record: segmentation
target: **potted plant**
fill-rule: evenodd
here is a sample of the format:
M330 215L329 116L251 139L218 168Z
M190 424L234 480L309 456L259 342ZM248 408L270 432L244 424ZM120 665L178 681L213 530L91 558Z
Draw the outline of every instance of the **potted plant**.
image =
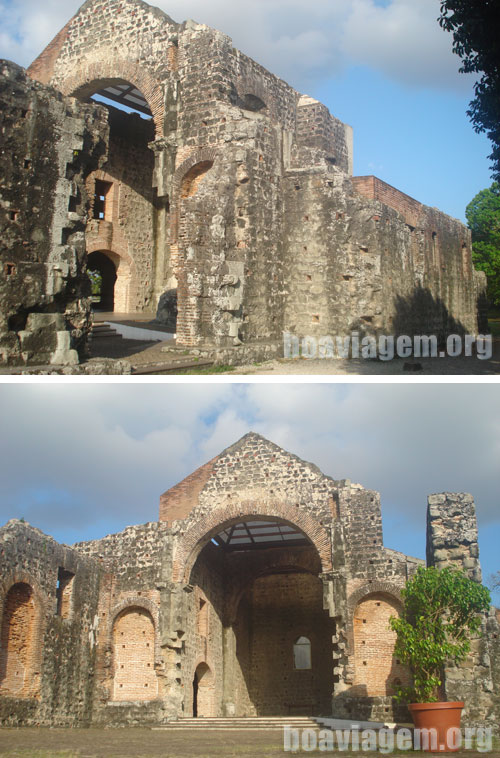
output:
M456 568L435 569L419 567L416 574L402 591L404 605L401 618L391 617L390 625L397 635L394 655L409 666L413 681L412 687L401 687L396 698L407 703L416 728L436 729L437 745L434 750L442 751L455 750L459 747L448 746L448 729L459 728L463 702L438 702L441 688L444 668L451 663L459 664L465 661L470 650L470 635L478 635L481 625L481 615L488 610L491 602L489 591Z

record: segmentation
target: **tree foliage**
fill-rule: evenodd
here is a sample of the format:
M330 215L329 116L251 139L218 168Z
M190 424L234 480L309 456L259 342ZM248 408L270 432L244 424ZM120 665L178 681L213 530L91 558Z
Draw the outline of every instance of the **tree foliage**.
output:
M470 650L470 635L478 634L481 624L481 614L490 608L490 592L457 569L447 568L440 570L433 567L425 568L420 567L414 577L408 581L402 593L404 600L403 612L400 618L391 617L390 626L397 634L395 655L409 666L413 679L413 687L401 688L399 698L409 702L433 702L437 700L437 693L442 681L442 671L447 661L464 662Z
M488 296L491 302L500 306L500 184L494 183L491 187L478 193L467 207L466 212L467 221L472 232L473 250L473 261L476 268L485 272L488 278Z
M470 104L467 114L477 132L485 132L495 148L489 157L492 161L493 179L500 181L500 52L498 42L498 30L500 23L500 5L497 0L441 0L441 14L439 21L442 28L453 33L453 50L462 60L461 72L482 74L475 84L475 97Z

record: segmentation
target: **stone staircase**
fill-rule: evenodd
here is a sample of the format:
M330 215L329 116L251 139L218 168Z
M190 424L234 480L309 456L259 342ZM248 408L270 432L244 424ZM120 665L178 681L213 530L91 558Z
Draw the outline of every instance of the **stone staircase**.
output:
M311 717L281 716L277 717L254 717L238 718L234 717L192 718L186 717L170 723L151 728L155 730L222 730L229 731L252 730L281 730L286 726L298 729L321 729L320 725Z
M123 339L121 334L117 333L119 332L107 323L100 323L98 322L93 324L92 330L90 335L92 341L109 338L118 339L120 340Z

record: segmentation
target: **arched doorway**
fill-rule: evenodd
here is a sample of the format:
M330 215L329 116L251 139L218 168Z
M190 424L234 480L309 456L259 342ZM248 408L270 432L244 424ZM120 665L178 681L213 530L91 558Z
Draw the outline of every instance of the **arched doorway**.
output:
M335 623L323 606L323 583L319 576L322 566L318 551L309 538L293 523L275 517L252 515L223 523L209 534L190 572L189 585L195 589L192 595L192 627L196 632L190 649L193 656L206 657L215 662L214 715L255 716L306 715L330 714L334 683L332 638L335 633ZM200 715L201 672L196 669L196 675L192 681L193 711ZM308 640L307 654L297 655L298 640ZM302 665L306 657L310 665Z
M93 309L97 311L110 312L114 312L115 298L115 286L117 278L117 270L112 260L104 253L100 251L92 252L88 257L88 262L87 266L92 289L92 299Z
M197 718L202 717L209 717L213 716L213 705L214 683L214 678L210 668L204 661L197 666L194 674L193 685L193 717Z

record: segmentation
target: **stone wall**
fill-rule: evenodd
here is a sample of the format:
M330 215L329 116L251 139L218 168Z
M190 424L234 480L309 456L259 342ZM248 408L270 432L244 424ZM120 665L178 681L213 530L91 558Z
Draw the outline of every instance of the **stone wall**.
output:
M192 20L181 24L140 0L88 0L29 69L31 75L85 101L112 83L126 82L141 90L153 117L149 159L143 145L138 154L120 140L112 141L112 154L101 180L122 182L120 223L91 222L87 229L87 250L104 250L117 268L115 309L154 311L163 292L178 290L177 338L180 344L209 350L220 360L236 363L281 355L283 331L302 337L436 334L441 339L451 333L478 332L478 307L484 303L485 279L473 271L469 233L461 223L421 204L372 176L352 178L353 132L317 101L300 93L234 48L230 37Z
M468 723L492 726L497 732L500 704L499 689L500 629L498 610L492 607L484 617L480 637L472 640L471 653L463 665L446 668L444 686L447 700L465 701L464 718ZM476 515L474 500L471 495L460 493L444 493L429 496L427 520L427 563L438 568L453 567L466 572L474 581L481 582Z
M38 530L18 520L12 520L0 529L0 616L2 623L0 666L0 720L5 725L88 725L92 719L100 573L97 563L75 550L59 544ZM66 608L58 602L58 579L62 570L74 576L71 586L71 599L66 595ZM12 608L15 594L21 602L17 602L17 610ZM17 652L16 639L23 647ZM11 672L18 680L13 682Z
M106 151L108 132L106 112L99 107L87 106L65 99L57 92L31 80L19 66L3 61L0 65L0 106L4 148L0 157L0 172L4 179L0 193L0 223L2 238L0 254L0 301L2 305L0 319L0 365L75 364L85 353L90 324L89 284L85 272L85 222L90 203L85 186L86 177L101 164Z
M189 716L225 716L320 714L346 718L383 720L408 719L408 714L392 702L394 688L407 682L408 672L392 655L394 636L388 629L388 617L401 609L401 589L423 561L383 547L380 495L348 480L332 480L317 468L251 432L161 497L160 521L126 528L123 532L67 548L20 521L12 521L0 530L0 642L0 717L3 724L92 725L154 724ZM467 699L465 724L494 723L498 709L498 614L494 608L484 620L484 637L473 641L473 651L467 665L446 670L446 696ZM472 497L446 493L429 497L428 561L440 566L457 565L479 578L476 525ZM224 545L220 533L242 522L263 522L271 542ZM297 669L294 645L311 643L312 668ZM294 525L293 542L277 541L276 525Z

